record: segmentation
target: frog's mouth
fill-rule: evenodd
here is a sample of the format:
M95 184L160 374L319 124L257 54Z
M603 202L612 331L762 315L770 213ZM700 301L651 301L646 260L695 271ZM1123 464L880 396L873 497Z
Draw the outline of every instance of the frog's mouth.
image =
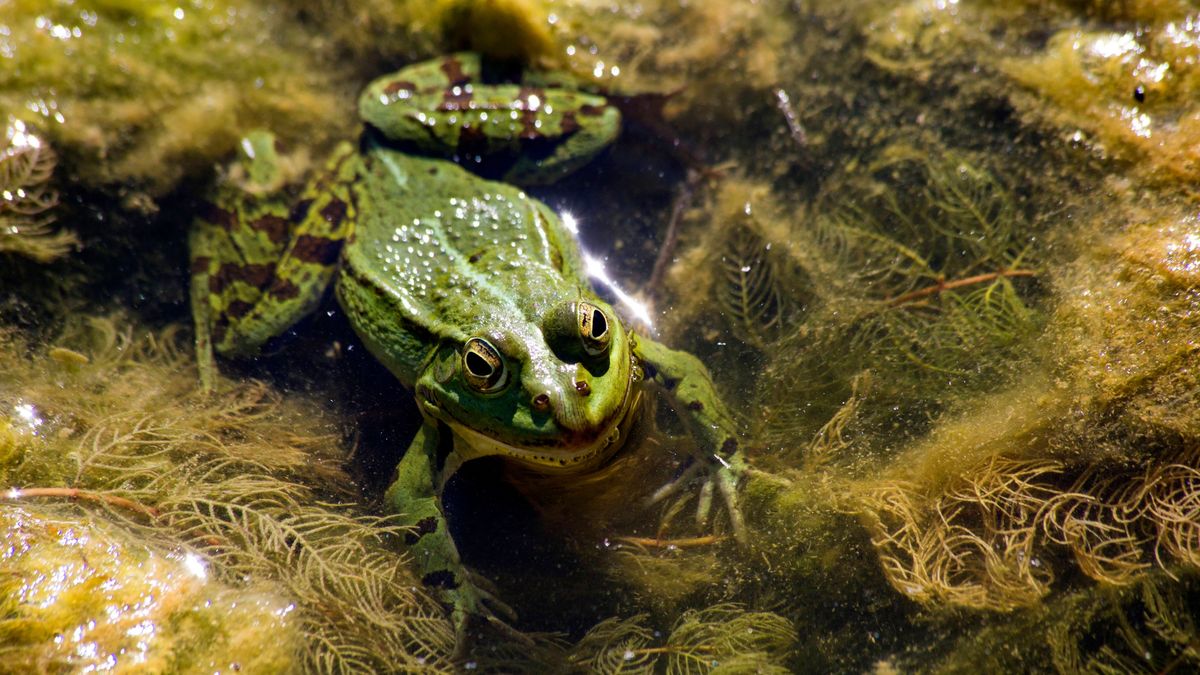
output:
M464 460L484 456L499 455L513 459L523 464L534 467L543 473L569 473L584 472L597 468L613 455L622 445L640 410L641 390L630 385L619 411L590 443L583 445L571 445L567 440L560 444L531 447L510 444L452 420L447 422L453 432L467 446L457 448Z

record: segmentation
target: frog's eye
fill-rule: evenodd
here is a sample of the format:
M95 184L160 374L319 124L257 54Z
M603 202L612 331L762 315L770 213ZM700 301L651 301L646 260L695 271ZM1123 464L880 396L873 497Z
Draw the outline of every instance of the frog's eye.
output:
M462 353L463 370L464 378L470 387L482 393L489 393L497 391L504 387L507 381L507 375L504 363L498 351L486 341L480 338L471 338L466 344Z
M578 326L584 349L587 354L594 356L604 353L608 349L611 339L611 334L608 317L600 308L590 303L581 301L577 305Z

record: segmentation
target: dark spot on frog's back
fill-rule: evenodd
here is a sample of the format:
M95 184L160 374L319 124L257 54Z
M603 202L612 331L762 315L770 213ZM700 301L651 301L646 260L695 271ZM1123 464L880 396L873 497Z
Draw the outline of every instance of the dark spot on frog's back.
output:
M211 258L206 256L198 256L192 260L190 270L193 275L207 272L210 264L211 264Z
M600 106L587 104L580 107L579 112L585 116L601 116L607 106Z
M293 257L304 262L326 265L330 265L337 261L341 248L341 242L314 235L299 235L291 252Z
M455 57L450 57L443 60L441 67L442 72L446 75L450 86L456 86L465 84L469 82L469 78L462 69L461 63Z
M561 134L565 136L576 132L581 128L576 119L573 111L566 111L563 115L561 122L560 121Z
M530 140L543 138L544 136L537 126L537 113L532 110L525 110L521 116L521 120L522 128L518 136L522 140Z
M253 310L254 304L240 300L234 300L227 308L225 313L231 317L238 319L243 317Z
M424 586L431 587L453 589L457 588L459 584L452 572L445 570L438 571L429 573L423 576L421 581Z
M313 199L307 199L297 202L289 214L289 220L293 223L299 223L305 219L313 202Z
M465 110L469 109L473 96L469 90L460 86L454 86L444 90L442 102L438 105L438 110L448 112Z

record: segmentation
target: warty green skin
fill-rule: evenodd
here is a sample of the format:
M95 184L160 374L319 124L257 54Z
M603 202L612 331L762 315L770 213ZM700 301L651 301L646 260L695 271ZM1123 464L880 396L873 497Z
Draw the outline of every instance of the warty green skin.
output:
M511 185L483 179L448 161L401 152L391 142L413 140L423 152L463 153L464 145L494 153L520 148L513 135L540 143L538 161L516 155L506 176L538 183L578 167L616 137L620 115L601 98L576 92L511 85L480 85L478 56L462 54L409 67L368 86L359 109L372 128L357 147L343 143L295 201L283 194L273 139L267 133L253 133L243 144L243 174L222 186L192 230L192 294L201 380L209 388L216 379L212 351L231 356L248 356L314 308L330 282L353 328L373 355L415 393L425 423L400 463L386 499L412 528L408 543L425 582L450 603L461 638L472 615L511 631L496 615L512 612L462 565L439 504L441 487L463 461L497 454L544 472L581 473L596 469L619 448L649 385L666 394L695 435L700 454L692 472L660 494L678 489L699 470L709 475L700 497L704 511L716 490L727 506L736 537L744 536L734 490L742 469L734 423L699 360L627 331L612 308L589 285L575 240L550 208ZM481 349L492 359L486 382L472 372L468 352Z

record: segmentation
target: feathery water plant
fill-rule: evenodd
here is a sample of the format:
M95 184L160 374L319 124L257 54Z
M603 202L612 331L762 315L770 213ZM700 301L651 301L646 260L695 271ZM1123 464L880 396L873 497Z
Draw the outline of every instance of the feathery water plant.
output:
M53 231L50 226L54 219L52 211L58 203L58 193L49 186L56 163L56 155L44 139L28 130L22 121L10 118L5 129L4 145L0 150L0 253L14 253L44 263L63 256L79 243L75 235L67 231Z

